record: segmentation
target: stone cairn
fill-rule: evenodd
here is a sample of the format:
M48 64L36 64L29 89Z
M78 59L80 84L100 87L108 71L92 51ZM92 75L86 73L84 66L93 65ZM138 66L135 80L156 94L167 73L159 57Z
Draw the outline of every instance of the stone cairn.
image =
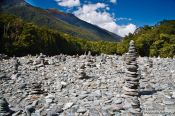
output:
M41 53L40 54L39 58L40 60L42 65L48 64L47 63L45 59L46 56Z
M11 116L12 114L13 113L15 112L13 111L9 108L9 104L8 103L4 97L0 96L0 116Z
M84 64L87 66L92 67L90 68L94 67L94 60L91 54L91 51L88 51L88 55L87 53L86 58L87 62Z
M147 65L145 65L141 74L140 85L140 91L147 91L152 89L151 85L149 84L150 80L150 77Z
M15 57L13 57L13 63L14 73L18 73L18 68L20 64L19 60Z
M38 65L39 64L44 65L45 57L41 52L40 54L37 58L33 63L34 65Z
M87 77L86 73L85 72L85 64L83 63L78 70L78 77L79 79L83 79Z
M8 56L4 54L0 54L0 60L6 59L10 58Z
M126 68L127 68L126 72L125 83L123 88L124 92L125 104L124 103L125 107L124 108L130 112L128 113L132 116L142 116L141 112L139 98L138 100L139 94L139 82L138 71L138 67L136 59L137 58L136 56L136 52L134 44L134 42L132 39L129 44L129 50L127 54L126 52Z
M42 83L40 82L33 82L29 85L28 85L26 89L28 90L26 90L30 95L35 94L43 94L44 92L42 88Z
M101 63L104 64L106 63L106 58L105 54L101 54Z
M148 64L146 65L150 68L154 67L153 66L153 60L152 59L148 59Z
M61 55L61 62L65 62L66 60L66 56L62 54Z
M92 58L91 51L88 51L88 54L86 56L87 62L92 62Z

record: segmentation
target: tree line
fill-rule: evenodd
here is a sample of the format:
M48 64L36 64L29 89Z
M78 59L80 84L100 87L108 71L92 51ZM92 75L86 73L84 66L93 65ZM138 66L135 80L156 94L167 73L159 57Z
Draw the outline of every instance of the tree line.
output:
M175 20L165 20L160 22L154 26L146 26L139 28L132 34L130 34L121 40L123 41L118 42L96 41L92 41L80 38L75 38L68 34L62 33L56 30L50 29L44 26L42 27L29 22L26 22L19 18L15 16L4 13L0 14L0 53L6 54L10 56L16 55L17 56L21 56L29 54L35 55L36 54L43 53L49 55L54 55L62 53L71 55L76 54L84 54L84 52L90 51L94 54L98 54L102 53L109 54L116 54L121 55L126 52L127 52L128 46L130 40L134 40L136 47L138 55L142 56L171 57L175 56Z

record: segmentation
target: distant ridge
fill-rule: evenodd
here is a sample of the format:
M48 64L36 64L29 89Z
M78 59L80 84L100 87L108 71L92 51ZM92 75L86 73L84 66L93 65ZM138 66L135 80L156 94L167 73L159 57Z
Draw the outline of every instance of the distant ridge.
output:
M23 0L2 0L1 3L1 12L4 12L12 14L17 16L29 22L33 22L38 25L41 26L45 26L58 31L61 33L69 34L70 35L74 37L79 38L90 40L94 40L94 41L98 40L109 41L120 41L121 39L121 37L115 34L96 26L88 23L79 19L75 16L72 14L61 12L55 9L47 9L47 10L36 7L33 6L27 3Z
M78 27L88 29L86 30L90 31L95 34L100 35L107 38L109 36L111 36L115 38L121 39L121 37L117 35L106 30L99 27L86 22L78 18L74 15L70 13L66 13L59 11L56 9L48 9L49 14L50 13L57 18L63 21L72 25L74 25Z

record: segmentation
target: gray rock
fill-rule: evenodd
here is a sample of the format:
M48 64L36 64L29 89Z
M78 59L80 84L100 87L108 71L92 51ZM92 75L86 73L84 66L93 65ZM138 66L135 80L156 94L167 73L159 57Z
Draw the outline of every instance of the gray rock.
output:
M84 107L80 107L77 111L79 113L85 113L87 111Z
M70 103L66 103L63 108L63 110L65 110L73 106L74 103L72 102L68 102Z
M0 73L0 80L5 79L6 79L6 74L4 73Z
M97 90L93 92L92 91L91 95L99 99L101 96L102 98L102 95L101 90Z

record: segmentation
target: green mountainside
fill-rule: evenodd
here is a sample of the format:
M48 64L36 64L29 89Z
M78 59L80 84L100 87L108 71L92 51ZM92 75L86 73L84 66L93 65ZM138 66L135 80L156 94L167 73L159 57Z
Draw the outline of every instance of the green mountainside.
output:
M1 12L0 17L0 53L4 53L11 56L15 55L20 56L21 56L29 54L36 54L43 53L49 55L53 55L62 53L71 55L74 54L82 54L87 51L92 51L93 54L99 54L101 53L112 54L116 53L117 49L117 43L115 42L95 41L90 41L83 39L76 38L68 35L62 34L55 30L49 29L45 27L40 27L32 23L28 23L19 18L16 18L18 17L7 14L2 14Z
M131 34L124 38L122 42L120 42L119 50L121 54L127 51L128 44L130 40L134 40L136 45L137 50L139 55L144 56L154 56L167 57L171 57L175 56L175 20L164 20L154 26L145 26L136 30L134 34Z
M37 25L39 26L43 26L47 27L51 29L54 29L62 33L70 35L74 37L90 40L94 40L115 41L120 41L121 37L115 34L109 32L105 30L91 24L85 22L77 18L73 15L67 14L65 13L63 14L68 16L67 19L73 19L74 23L69 23L69 22L59 19L58 15L57 13L57 17L52 13L47 10L46 10L32 6L24 1L22 0L2 0L5 1L1 3L1 12L8 13L15 15L26 21L32 22ZM76 25L77 23L78 21L80 25Z
M82 20L81 20L72 14L68 13L61 12L56 9L55 9L51 8L53 9L48 9L46 10L56 18L69 24L76 26L80 28L86 29L87 30L95 35L99 36L101 38L108 38L104 40L108 40L109 42L109 40L113 41L112 37L113 39L114 37L116 41L116 38L118 42L121 38L121 37L115 34L103 29L99 27L86 22Z

